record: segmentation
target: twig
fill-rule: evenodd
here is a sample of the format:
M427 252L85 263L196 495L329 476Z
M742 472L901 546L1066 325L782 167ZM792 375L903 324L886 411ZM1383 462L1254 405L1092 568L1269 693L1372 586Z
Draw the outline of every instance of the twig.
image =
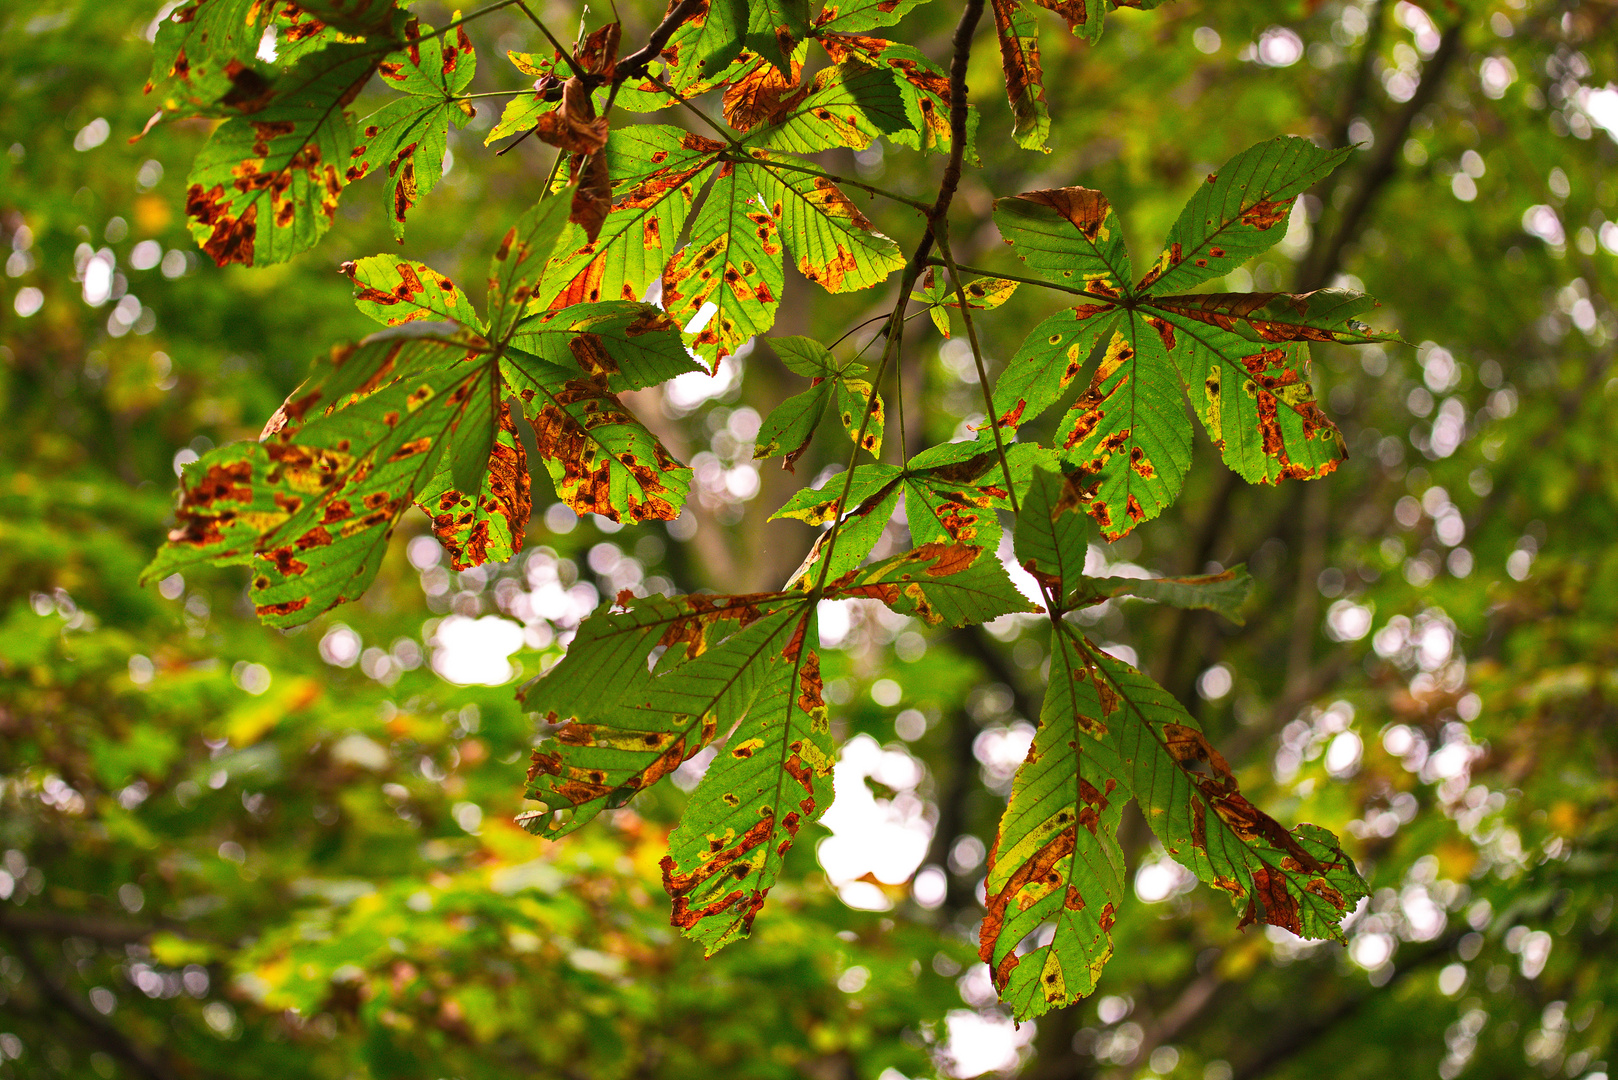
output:
M614 89L628 79L642 73L650 62L660 56L669 39L677 29L705 6L708 0L683 0L668 12L664 18L648 37L646 45L616 64L613 79Z
M887 342L878 368L872 380L873 392L867 402L842 490L838 497L832 526L827 534L819 575L812 594L818 597L823 590L831 565L853 481L859 451L869 425L877 399L874 389L880 385L890 363L897 354L903 336L904 316L912 291L926 264L934 242L936 224L945 218L959 183L964 153L967 115L966 75L973 33L982 13L985 0L968 0L953 37L954 53L951 64L951 117L952 139L950 159L929 217L928 225L902 277L896 303L887 325Z
M934 239L949 268L964 322L986 408L986 419L993 437L1013 514L1020 512L1003 440L1001 428L992 397L989 380L966 295L950 250L947 220L940 220L933 232Z
M1008 280L1085 297L1107 304L1118 304L1118 297L1094 292L1045 280L981 268L957 262L954 267L964 274ZM927 258L927 265L946 267L950 265L946 260L939 258Z
M516 4L544 35L567 64L574 76L582 80L588 79L590 73L586 72L573 55L571 50L562 44L543 22L531 10L523 0L515 0Z

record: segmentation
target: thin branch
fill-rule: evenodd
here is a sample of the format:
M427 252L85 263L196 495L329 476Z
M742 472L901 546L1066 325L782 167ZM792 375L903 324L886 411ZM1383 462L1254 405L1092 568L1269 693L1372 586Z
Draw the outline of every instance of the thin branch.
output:
M1014 515L1020 512L1002 436L1001 427L992 398L989 380L964 287L952 257L948 237L948 220L940 219L933 231L934 239L949 268L964 322L986 408L986 419L992 435L1005 482L1009 500Z
M873 391L867 402L841 492L838 497L831 528L827 534L822 562L813 595L820 596L828 576L852 486L859 452L873 414L877 398L875 388L880 386L890 363L898 353L905 323L904 315L913 289L925 266L934 242L936 224L945 219L959 183L964 153L968 109L966 75L973 33L982 13L985 0L968 0L953 38L954 53L951 64L951 117L952 141L950 158L935 202L929 213L928 227L902 275L896 303L887 325L887 340L879 366L872 380Z
M708 0L683 0L668 12L664 18L648 37L646 45L616 63L613 80L614 89L628 79L643 73L648 64L660 56L669 39L678 28L706 7Z
M967 0L952 38L952 55L949 80L951 140L950 154L937 197L930 213L928 228L912 259L912 265L917 277L931 251L937 226L945 219L959 184L964 158L969 110L967 77L972 41L984 7L984 0Z
M475 11L458 19L452 21L445 26L425 35L418 39L418 43L437 39L464 25L519 2L519 0L498 0L500 1Z
M1007 280L1035 286L1093 299L1104 303L1116 305L1119 301L1119 297L1089 291L1040 279L985 269L957 262L956 267L963 274ZM950 263L940 258L927 258L927 265L947 267Z
M767 161L761 161L748 156L745 161L768 169L779 168L818 177L832 181L842 186L860 189L872 195L882 197L911 207L925 214L931 211L929 204L855 179L835 174L807 165L779 158L772 158Z
M516 4L552 44L556 51L567 64L574 76L582 80L587 79L589 73L584 70L569 48L565 46L531 10L523 0L515 0Z

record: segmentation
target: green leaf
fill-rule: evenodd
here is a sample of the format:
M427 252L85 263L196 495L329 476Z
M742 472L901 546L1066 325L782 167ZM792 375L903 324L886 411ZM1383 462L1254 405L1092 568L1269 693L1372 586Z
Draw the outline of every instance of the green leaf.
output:
M566 226L537 304L554 309L589 301L640 300L661 276L686 225L700 183L727 145L669 126L639 125L610 132L606 153L615 193L614 203L596 240L591 242L581 226L571 223Z
M1046 102L1036 23L1031 13L1022 7L1020 0L993 0L992 6L1007 92L1014 119L1013 137L1023 148L1046 152L1051 122Z
M769 519L793 518L811 525L825 525L835 517L838 500L846 483L850 488L848 505L857 506L900 477L902 470L897 466L881 463L865 463L856 465L852 483L844 472L835 473L817 487L800 489Z
M184 473L175 530L143 577L159 577L196 562L252 562L256 570L250 596L263 620L278 627L300 624L341 603L359 598L375 575L398 517L445 471L475 478L461 490L480 489L499 417L494 410L497 369L478 338L466 336L454 324L414 322L377 333L359 344L335 348L273 418L261 443L233 444L211 452Z
M721 167L691 225L689 242L668 265L663 276L662 304L672 317L694 335L691 347L716 370L720 359L735 352L745 341L768 330L774 321L784 281L781 246L776 219L759 198L768 178L757 164L726 164Z
M1222 276L1274 245L1284 237L1292 205L1298 195L1326 177L1354 151L1351 147L1327 151L1307 139L1283 136L1261 143L1235 156L1198 188L1171 229L1160 257L1137 287L1160 295L1187 289L1203 281Z
M1238 625L1245 623L1240 611L1251 591L1252 580L1243 564L1217 574L1175 578L1138 578L1104 577L1079 579L1071 574L1062 578L1071 585L1077 581L1070 603L1086 604L1126 595L1136 596L1183 609L1203 609L1217 612Z
M786 76L792 77L791 57L798 44L809 34L809 0L747 0L748 18L744 41L746 46L772 63Z
M1120 538L1137 524L1158 516L1177 496L1191 461L1191 430L1183 415L1184 396L1161 335L1138 311L1121 314L1112 338L1087 390L1070 408L1062 443L1065 460L1093 476L1093 493L1086 509L1109 540Z
M912 130L893 71L850 61L820 71L811 86L787 101L781 117L770 126L750 134L746 141L749 146L808 154L839 146L862 150L878 137Z
M1147 319L1158 324L1184 383L1193 389L1192 403L1227 465L1250 483L1276 483L1283 479L1309 479L1329 474L1348 455L1342 435L1318 405L1308 378L1308 348L1300 342L1266 346L1211 324L1166 313L1163 320Z
M760 194L778 222L780 235L801 274L833 293L850 292L875 286L904 265L905 257L895 242L879 232L844 192L828 179L790 169L790 163L760 153L757 159L760 166L755 174L760 183Z
M390 102L359 123L359 134L345 178L352 182L374 171L385 174L387 202L394 239L402 239L406 213L434 188L441 177L449 123L462 128L472 117L471 105L456 98L465 92L474 77L476 56L463 28L457 27L452 35L420 37L431 28L412 25L407 33L407 48L386 58L377 69L385 82L406 96Z
M785 456L784 468L792 469L796 461L807 448L831 400L834 382L818 381L810 388L788 398L773 409L763 420L755 440L754 459Z
M560 663L520 691L525 705L561 727L533 752L527 797L545 804L543 809L525 812L518 820L536 834L553 839L579 828L602 810L624 805L633 795L652 786L730 727L746 712L771 661L767 647L773 628L759 620L787 602L773 593L742 596L624 597L622 611L602 610L583 622ZM657 646L665 650L654 669L650 657Z
M748 932L779 872L786 853L803 826L819 819L833 800L831 777L835 755L823 693L813 608L802 604L764 617L750 632L759 670L752 705L712 762L670 838L670 852L662 861L664 887L674 899L673 922L686 936L702 943L709 955Z
M480 331L482 323L469 299L450 279L422 263L406 260L390 254L382 254L342 264L341 271L354 282L354 300L360 311L376 321L389 326L415 321L452 321Z
M1100 343L1110 340L1120 321L1113 306L1088 304L1066 309L1042 321L1031 331L995 382L992 395L997 425L1005 432L1015 432L1020 426L1042 414L1064 397Z
M516 349L507 349L500 364L507 383L523 403L524 411L534 428L537 450L546 464L559 498L578 514L597 513L616 521L670 520L678 516L689 488L691 470L675 460L656 437L610 392L607 372L598 369L581 374L576 368L565 368Z
M1082 475L1068 475L1042 468L1037 469L1022 501L1014 536L1016 556L1021 566L1039 581L1050 599L1059 601L1082 579L1091 535L1090 525L1079 511L1087 500L1081 487Z
M896 611L917 616L930 625L947 624L954 627L986 622L1008 613L1041 611L1017 591L1005 569L993 552L973 545L930 543L827 584L827 598L877 598Z
M509 337L545 278L551 258L567 225L570 208L568 198L552 195L543 199L508 229L491 260L488 281L487 311L490 336L496 339Z
M839 363L823 345L801 335L769 339L770 344L789 371L812 378L811 388L780 403L764 420L755 441L754 459L785 455L789 471L807 446L830 404L849 437L875 456L880 456L884 416L880 395L873 402L870 382L850 376L865 372L865 366L851 362ZM868 423L865 418L868 408L871 414Z
M1062 630L1090 662L1090 675L1099 690L1101 710L1093 719L1099 730L1087 740L1105 770L1136 796L1151 828L1168 852L1200 878L1245 902L1241 925L1261 922L1286 929L1301 937L1343 939L1339 923L1368 891L1353 864L1328 831L1304 824L1290 833L1241 794L1230 768L1179 703L1144 674L1084 642L1076 630L1064 622Z
M1104 195L1090 189L1071 187L1028 192L996 201L994 217L1002 236L1012 244L1020 260L1054 280L1094 293L1103 301L1123 295L1129 288L1133 273L1117 215Z
M704 370L685 349L677 324L658 307L624 300L591 304L576 304L527 316L518 325L510 344L563 368L575 363L584 371L603 370L607 375L609 389L615 393L646 388L688 372Z
M276 84L274 100L248 117L231 118L215 130L199 153L188 181L186 206L192 235L216 264L266 265L281 262L313 246L331 225L343 186L354 139L353 123L344 106L369 79L381 57L373 45L336 45L306 58Z
M471 468L482 472L478 489L464 493L455 486L456 447L452 446L445 463L415 496L417 504L430 517L434 533L450 557L452 569L463 570L486 563L508 561L522 550L525 530L532 511L531 478L523 446L511 417L508 403L502 401L498 408L495 434L487 459L479 466L473 458Z
M1116 838L1122 810L1129 797L1091 748L1103 707L1103 691L1086 654L1080 651L1064 623L1053 631L1049 685L1034 742L1014 780L1012 793L987 860L986 913L980 929L980 958L988 965L995 985L1018 1019L1031 1018L1090 993L1112 953L1111 928L1124 901L1124 857ZM1016 946L1030 935L1043 930L1050 939L1020 955Z

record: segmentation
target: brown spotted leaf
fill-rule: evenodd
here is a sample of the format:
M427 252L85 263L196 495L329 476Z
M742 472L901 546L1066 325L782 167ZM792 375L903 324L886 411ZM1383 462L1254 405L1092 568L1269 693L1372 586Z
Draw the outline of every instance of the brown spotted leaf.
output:
M616 521L670 520L678 516L689 488L691 470L674 459L652 433L610 391L607 372L560 366L509 347L500 361L507 384L523 403L523 410L534 428L537 450L549 471L559 498L578 514L597 513Z
M281 262L313 246L331 225L350 165L354 141L354 124L345 107L371 77L381 57L373 46L338 44L308 57L276 84L274 100L249 116L231 118L216 129L198 155L189 178L186 205L191 231L205 253L221 264L267 265Z
M502 341L510 337L537 294L542 291L552 258L569 224L570 202L558 194L543 199L509 227L497 246L491 260L487 285L487 304L489 337Z
M783 258L778 223L760 194L772 180L759 164L722 164L690 226L689 241L662 273L662 305L692 338L691 346L715 371L721 358L731 355L749 339L768 330L773 324L784 283Z
M744 52L739 60L740 74L732 78L724 92L722 102L724 118L729 125L739 131L745 132L761 125L774 123L783 113L786 99L798 89L802 66L800 51L792 57L790 74L783 74L775 65L754 53Z
M908 122L905 129L889 134L894 142L920 149L948 154L951 142L949 81L946 73L917 49L909 45L861 34L837 32L828 29L817 32L817 39L834 62L841 64L849 60L891 70L895 76L895 83L905 107ZM978 120L976 110L969 113L967 160L976 160L971 140Z
M951 335L949 309L961 310L961 293L965 294L965 306L971 310L991 310L1004 304L1015 291L1019 283L1012 280L988 277L978 278L967 283L958 290L942 275L930 268L922 275L920 291L913 297L929 305L929 316L941 335L948 339Z
M153 46L153 70L144 92L155 95L160 108L173 115L227 115L261 106L273 92L274 70L256 59L259 42L276 8L259 0L189 0L168 13L158 24Z
M1091 992L1112 952L1111 928L1125 900L1124 859L1116 834L1128 793L1106 769L1092 745L1105 726L1105 691L1087 654L1078 648L1064 623L1053 635L1049 683L1034 741L1014 780L1012 793L987 860L986 911L980 930L980 958L988 965L994 984L1019 1020L1036 1016ZM1037 933L1035 947L1020 953L1018 943Z
M771 62L784 75L791 76L792 57L799 44L809 33L809 0L747 0L746 6L748 14L744 41L747 48Z
M1099 345L1110 341L1121 321L1116 307L1102 303L1075 305L1042 321L1028 335L994 383L992 394L996 423L1005 433L1013 432L1062 400L1069 392Z
M1296 342L1273 345L1257 343L1208 323L1167 313L1162 317L1176 343L1172 355L1185 384L1191 389L1192 403L1227 465L1250 483L1277 483L1285 479L1310 479L1331 473L1348 454L1341 432L1320 408L1309 380L1309 354L1306 345Z
M822 31L832 31L840 33L856 33L896 24L910 11L928 0L834 0L824 6L813 22L818 35Z
M481 471L482 481L478 490L466 494L455 488L453 461L449 459L415 497L418 505L431 518L433 532L449 555L453 570L463 570L489 562L506 562L522 550L526 526L532 513L531 478L524 449L506 402L499 403L496 433Z
M297 4L311 16L345 34L366 35L378 33L391 25L397 11L393 0L297 0Z
M558 310L579 303L643 299L662 274L688 221L698 189L726 145L670 126L638 125L610 132L606 154L613 201L597 236L592 240L580 224L567 224L535 305Z
M826 178L794 170L790 161L758 152L756 177L761 185L761 195L778 224L781 238L799 273L831 292L852 292L878 284L904 265L904 256L895 242L879 232L843 191Z
M341 272L353 281L356 306L366 315L387 326L418 321L453 321L474 330L482 330L482 323L468 297L448 278L424 264L385 254L341 264Z
M990 551L998 551L1002 530L996 511L1012 509L1000 453L989 436L980 434L976 441L944 444L918 453L907 464L905 471L905 506L912 544L917 547L933 543L976 545ZM1013 486L1020 493L1028 487L1038 466L1052 466L1058 458L1054 450L1031 443L1014 443L1003 447Z
M1324 289L1305 294L1267 292L1251 293L1201 293L1183 296L1151 296L1142 299L1145 305L1168 318L1206 323L1250 341L1271 344L1294 342L1329 342L1343 344L1361 344L1399 340L1395 333L1377 331L1357 318L1380 306L1368 296L1341 289Z
M1243 564L1214 574L1174 578L1136 578L1114 577L1086 578L1071 592L1069 604L1091 604L1122 596L1133 596L1184 609L1212 610L1240 626L1244 621L1240 611L1251 592L1252 580Z
M398 517L444 472L480 474L488 469L488 452L467 471L458 461L493 440L498 371L483 341L450 323L414 322L377 333L362 343L335 348L274 416L259 443L237 443L213 451L184 472L176 526L145 577L162 576L195 562L250 563L255 570L250 596L264 621L280 627L302 623L340 603L357 599L374 578Z
M1012 612L1037 612L1041 610L1018 592L996 554L974 545L931 543L844 576L827 584L826 597L878 599L897 612L918 617L930 625L946 624L954 627L983 623Z
M820 71L812 83L785 100L771 126L749 132L748 145L764 149L809 154L839 146L862 150L877 138L913 130L895 72L885 67L873 67L854 59Z
M752 701L739 724L720 748L670 838L670 852L662 861L664 886L674 900L673 922L686 936L702 943L709 955L748 933L798 833L825 813L833 797L831 778L835 755L821 678L814 607L803 601L765 617L744 632Z
M374 173L384 176L389 219L395 239L402 239L406 215L441 179L449 124L463 128L473 115L472 105L457 98L465 93L475 74L475 54L463 27L443 36L432 36L429 28L412 24L406 29L406 48L387 57L378 68L384 84L402 94L357 124L356 142L345 169L345 180L350 182Z
M1296 197L1332 172L1354 149L1325 150L1307 139L1282 136L1257 145L1235 156L1201 184L1170 231L1162 253L1137 288L1160 295L1184 291L1199 283L1222 276L1279 242L1286 234L1291 209Z
M1191 426L1184 414L1184 395L1163 335L1141 312L1120 312L1110 341L1089 385L1061 421L1058 433L1065 463L1086 473L1091 493L1085 508L1109 540L1121 537L1137 525L1158 516L1177 496L1191 461Z
M997 227L1022 261L1054 281L1092 293L1101 305L1128 292L1133 274L1121 227L1116 213L1102 193L1087 188L1071 187L1028 192L996 201L994 217Z
M775 594L635 598L624 594L613 610L602 609L583 623L561 662L521 691L525 706L561 727L533 752L527 797L544 805L525 812L519 820L535 834L554 839L580 827L602 810L617 807L664 778L717 737L725 735L747 711L774 660L772 616L787 606L802 607L802 600ZM663 650L654 665L652 650Z
M626 301L577 304L558 310L546 310L529 315L518 324L510 344L560 367L576 366L588 373L600 371L607 375L608 389L615 393L646 388L689 372L704 370L684 348L678 325L656 306Z
M1087 662L1100 699L1100 710L1091 718L1098 728L1085 739L1104 771L1136 798L1152 829L1169 853L1204 881L1228 892L1243 910L1241 925L1257 922L1278 926L1302 937L1343 939L1339 924L1367 892L1366 885L1329 831L1305 824L1290 831L1243 797L1227 763L1180 704L1146 675L1089 644L1069 623L1059 629Z

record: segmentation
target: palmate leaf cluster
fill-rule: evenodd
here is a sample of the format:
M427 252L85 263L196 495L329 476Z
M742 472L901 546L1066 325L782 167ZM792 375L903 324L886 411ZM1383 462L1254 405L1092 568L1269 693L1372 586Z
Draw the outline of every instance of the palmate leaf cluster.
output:
M1119 814L1135 798L1165 849L1237 903L1242 920L1330 938L1366 888L1333 836L1310 825L1289 831L1242 797L1231 770L1186 710L1147 676L1092 643L1069 614L1124 594L1241 617L1245 572L1179 579L1086 578L1083 566L1094 529L1111 540L1156 516L1178 496L1191 460L1191 407L1233 471L1256 484L1323 476L1346 452L1310 388L1308 343L1385 340L1357 318L1375 303L1339 289L1308 294L1195 292L1280 240L1296 199L1348 156L1294 136L1263 141L1206 177L1145 274L1133 271L1117 215L1100 191L1068 186L1000 199L994 221L1030 277L970 274L952 264L945 229L950 180L913 257L879 232L815 155L879 140L968 162L975 118L940 67L911 46L876 35L916 4L717 0L673 4L646 51L624 55L619 24L597 27L565 55L552 45L509 57L533 88L515 92L489 139L534 136L558 148L557 168L529 212L494 239L482 309L434 267L384 254L344 263L358 308L385 328L324 355L255 441L217 448L184 470L175 527L146 577L156 579L199 562L249 565L254 606L268 624L293 627L363 595L403 514L419 506L458 569L509 559L522 549L532 504L529 444L566 506L626 523L679 517L692 476L621 396L718 364L761 339L805 385L762 422L755 451L793 466L830 412L854 445L848 469L794 495L776 512L825 529L780 591L740 595L618 596L582 624L561 662L521 692L552 732L532 754L525 828L555 838L628 801L707 748L715 751L661 863L675 924L712 951L749 932L795 841L830 805L837 749L820 671L817 613L824 600L869 599L934 626L964 627L1020 612L1049 618L1053 658L1039 732L1019 773L990 858L980 954L1019 1017L1091 992L1107 957L1124 884ZM436 31L381 2L305 4L191 0L160 25L152 89L169 115L223 117L196 161L186 205L199 245L221 265L278 263L317 243L349 184L380 173L396 237L439 178L448 125L466 121L475 56L461 19ZM885 462L883 386L913 290L946 336L956 316L982 322L1019 287L1049 288L1071 305L1035 326L985 394L986 418L977 436ZM874 288L900 272L900 299L884 331L890 348L873 368L811 337L770 337L792 265L812 285L835 293ZM1038 149L1047 130L1032 9L998 0L991 5L1020 143ZM1043 3L1094 42L1109 4ZM1024 424L1070 400L1051 445L1018 440ZM911 547L872 559L902 500ZM396 97L364 118L348 108L374 76ZM699 94L720 106L697 130L672 123ZM1020 592L1002 555L1008 548L1038 594ZM618 124L616 108L660 114L653 123ZM266 30L280 43L273 62L255 59Z

